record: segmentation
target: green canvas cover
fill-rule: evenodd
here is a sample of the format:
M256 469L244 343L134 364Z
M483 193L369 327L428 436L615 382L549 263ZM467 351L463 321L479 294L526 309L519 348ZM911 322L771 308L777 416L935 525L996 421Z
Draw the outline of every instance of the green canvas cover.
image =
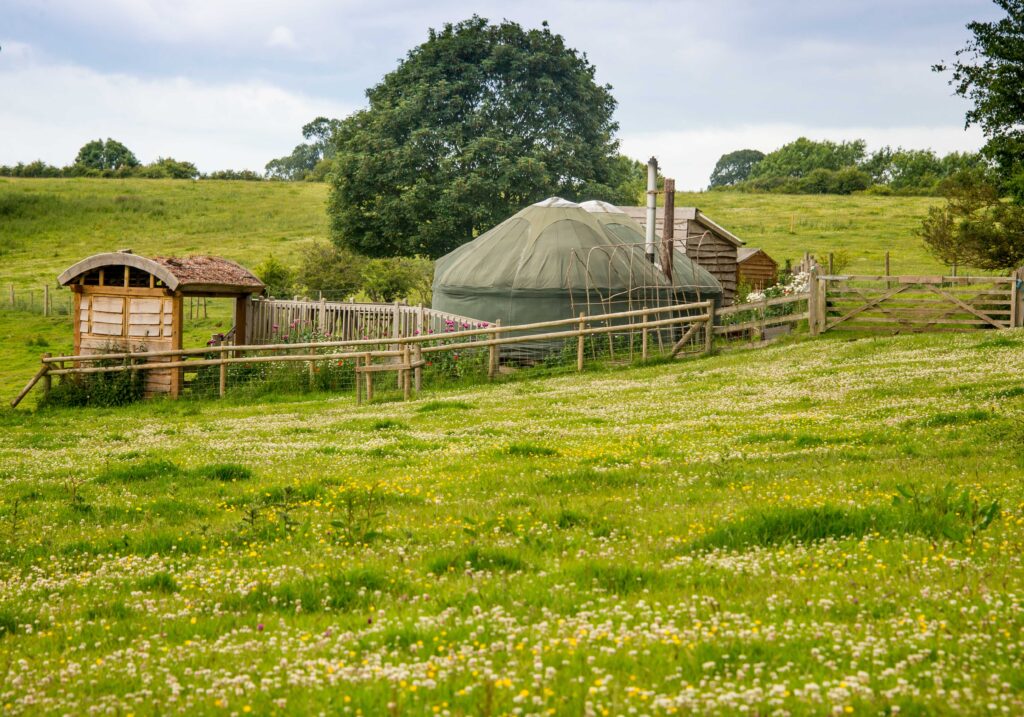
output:
M498 321L507 326L570 318L581 314L596 315L698 300L696 287L676 281L672 283L644 257L642 239L635 229L617 220L613 222L574 203L555 197L528 207L483 234L436 261L432 305L436 309L481 321ZM704 299L720 296L722 290L711 276L694 269ZM517 348L535 353L558 347L538 344ZM681 256L687 267L692 266L685 255Z
M668 295L672 288L657 269L630 256L630 252L614 249L614 242L595 217L573 202L552 198L526 208L487 232L436 261L433 289L433 308L483 321L501 320L504 326L567 318L582 312L593 314L624 310L647 293Z

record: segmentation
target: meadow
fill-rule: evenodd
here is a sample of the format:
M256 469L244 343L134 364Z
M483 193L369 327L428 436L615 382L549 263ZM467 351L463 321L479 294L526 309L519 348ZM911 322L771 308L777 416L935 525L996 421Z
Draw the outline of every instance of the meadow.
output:
M580 714L1020 714L1024 709L1024 487L1024 331L850 340L828 336L671 364L506 382L357 407L350 395L272 396L261 401L160 401L123 408L0 413L0 701L6 714Z

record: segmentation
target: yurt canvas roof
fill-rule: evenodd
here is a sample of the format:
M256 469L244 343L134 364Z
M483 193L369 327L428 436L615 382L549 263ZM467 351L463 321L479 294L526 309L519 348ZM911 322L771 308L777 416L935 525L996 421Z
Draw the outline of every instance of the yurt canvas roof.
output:
M527 207L490 230L438 260L435 269L435 288L458 291L471 290L476 293L518 293L562 295L566 292L609 291L626 291L642 287L668 287L667 281L657 269L630 256L630 252L617 249L617 243L596 217L576 203L554 197Z

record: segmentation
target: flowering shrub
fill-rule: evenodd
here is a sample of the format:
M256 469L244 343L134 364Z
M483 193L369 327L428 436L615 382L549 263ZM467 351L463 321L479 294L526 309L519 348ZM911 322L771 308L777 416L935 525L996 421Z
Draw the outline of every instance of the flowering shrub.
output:
M756 303L769 299L795 295L805 293L809 290L810 273L806 272L800 272L790 276L787 282L768 287L760 291L754 291L747 294L745 298L745 303Z

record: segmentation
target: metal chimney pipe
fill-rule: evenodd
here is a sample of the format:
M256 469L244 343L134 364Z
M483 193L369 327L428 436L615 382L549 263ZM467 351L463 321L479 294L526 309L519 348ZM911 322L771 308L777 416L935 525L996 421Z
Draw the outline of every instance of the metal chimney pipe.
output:
M655 251L656 207L658 163L655 157L650 157L647 166L648 171L647 188L647 215L645 245L645 252L650 263L655 263Z

